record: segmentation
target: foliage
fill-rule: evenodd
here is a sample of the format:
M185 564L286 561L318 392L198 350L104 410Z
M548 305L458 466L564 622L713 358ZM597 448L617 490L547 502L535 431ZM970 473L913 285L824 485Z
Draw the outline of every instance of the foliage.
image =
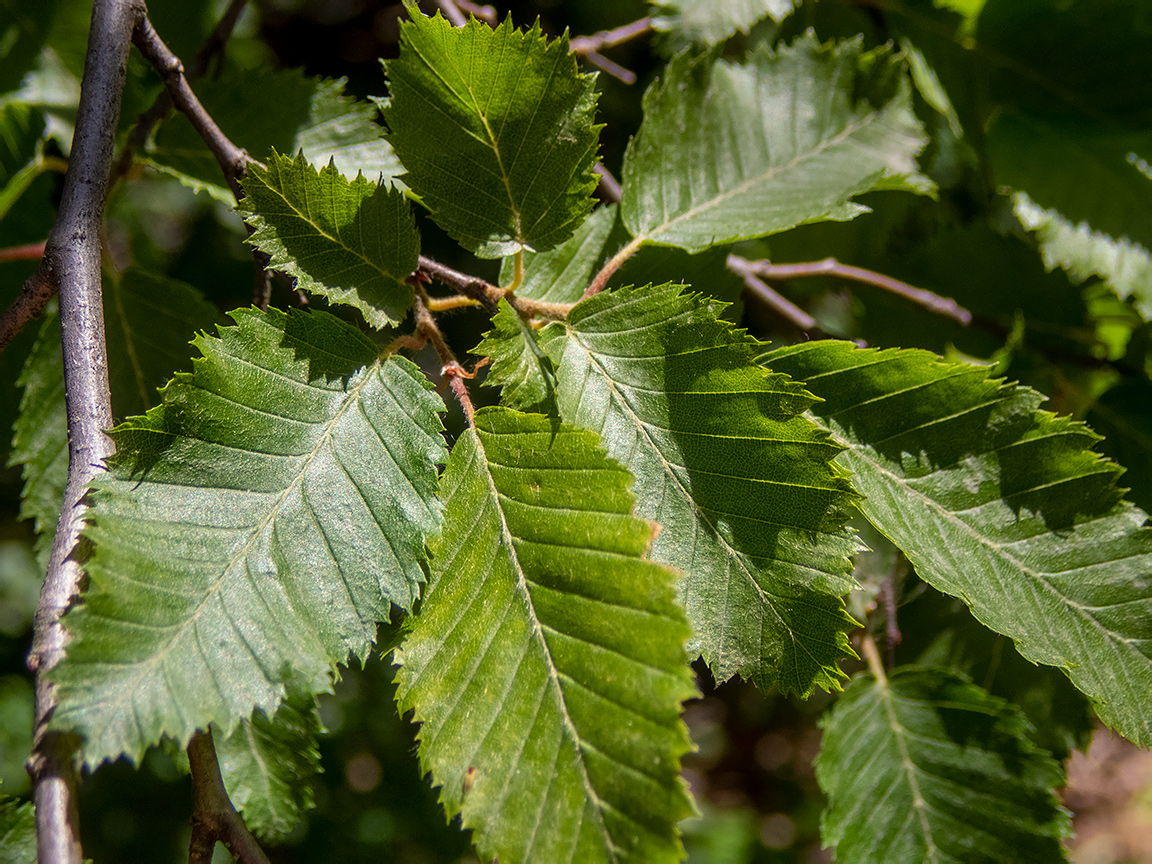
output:
M782 846L824 843L843 861L1064 860L1071 823L1057 796L1069 751L1085 747L1093 717L1142 747L1152 746L1152 565L1150 413L1150 41L1136 5L1117 0L882 3L662 1L626 9L586 3L594 30L652 12L657 52L630 56L652 78L641 96L584 71L565 31L576 5L516 8L491 26L473 18L460 28L409 3L381 68L272 69L275 16L245 18L212 72L190 83L225 135L251 155L239 203L192 123L177 113L139 140L131 130L161 85L137 57L129 67L115 187L109 202L104 303L116 450L87 496L83 593L62 619L71 642L51 677L59 699L51 727L76 734L90 789L139 783L188 783L180 752L198 730L213 730L224 784L251 829L271 847L297 845L292 859L457 858L466 839L484 861L750 861L767 855L745 811L724 811L710 793L715 748L690 709L755 693L808 719L826 703L814 779L826 795L777 806L802 833ZM19 12L0 32L0 250L44 239L75 114L77 3L2 4ZM45 567L67 476L68 406L55 313L0 357L23 390L11 440L10 506ZM775 265L834 257L954 299L972 313L969 325L870 283L792 279ZM32 860L31 806L0 800L0 859ZM211 2L153 19L190 52L213 26ZM627 134L619 202L598 202L596 164ZM276 274L271 306L254 308L245 244ZM31 615L13 603L0 652L16 668ZM32 270L28 260L0 261L6 302ZM87 851L102 861L141 857L93 834ZM5 687L4 716L25 716L31 688ZM5 597L23 592L15 567L0 580ZM783 319L773 287L802 308Z

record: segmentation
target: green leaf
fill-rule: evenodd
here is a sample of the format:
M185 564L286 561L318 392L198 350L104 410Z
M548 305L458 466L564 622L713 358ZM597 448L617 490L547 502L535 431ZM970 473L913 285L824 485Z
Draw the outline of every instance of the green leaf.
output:
M1013 197L1014 212L1026 229L1036 233L1045 265L1050 269L1061 267L1077 282L1100 276L1122 298L1132 297L1145 320L1152 320L1152 255L1147 248L1125 238L1117 239L1091 229L1087 223L1074 224L1056 211L1040 207L1024 193L1018 192Z
M289 685L288 694L272 718L258 708L250 720L243 720L230 737L215 742L221 773L230 799L243 816L247 827L264 840L275 843L283 840L299 822L304 812L314 806L314 777L322 771L316 737L322 730L314 695Z
M202 78L194 83L197 97L231 141L258 159L273 150L283 153L297 153L301 148L311 164L319 169L334 160L338 171L352 177L361 171L371 180L392 180L402 169L390 146L382 138L383 129L376 121L377 107L342 95L345 79L331 80L307 77L299 70L244 69L228 71L218 79ZM157 131L146 161L192 188L205 191L229 205L235 202L231 191L226 184L214 156L185 117L177 113ZM254 104L268 106L267 110L253 111Z
M414 364L397 357L381 360L371 342L355 328L328 314L247 310L233 311L237 325L195 340L204 357L165 388L163 405L112 430L118 451L95 486L87 536L97 547L87 567L92 586L63 621L72 638L66 657L53 671L61 703L52 720L87 737L82 755L89 766L125 754L134 760L166 733L183 746L194 731L215 722L225 737L257 707L271 715L283 699L286 682L300 676L310 693L329 690L329 669L352 655L364 658L391 604L410 609L423 579L424 539L440 527L435 465L444 459L439 416L443 404Z
M416 12L413 21L401 24L401 57L385 62L392 99L385 113L391 143L407 171L402 178L423 200L440 226L469 250L484 258L503 257L527 248L541 252L569 238L591 209L597 180L593 172L600 127L593 123L596 98L593 75L579 72L566 35L547 43L538 22L527 33L514 29L509 19L493 30L474 18L457 30L438 15L431 20Z
M791 14L794 8L794 0L652 0L653 27L658 31L671 32L675 48L689 44L712 45L725 41L737 32L746 33L760 20L769 18L778 23Z
M824 400L812 409L847 450L840 459L866 498L860 507L869 520L904 551L924 581L963 600L983 624L1013 639L1022 655L1033 662L1057 666L1091 699L1102 720L1142 747L1152 745L1152 582L1146 577L1152 564L1152 532L1145 514L1121 500L1116 480L1121 470L1089 449L1100 439L1084 425L1037 410L1043 397L1031 390L990 380L986 368L946 363L923 351L864 350L845 343L822 342L780 349L764 358L771 368L793 375Z
M0 863L5 864L37 864L37 845L34 806L31 802L19 803L11 799L0 799Z
M1099 397L1093 405L1086 419L1104 438L1100 450L1127 469L1120 481L1130 489L1127 497L1147 512L1152 509L1152 383L1148 379L1135 377L1122 380Z
M103 282L105 332L113 413L117 418L143 413L160 401L156 391L175 370L188 365L188 343L197 330L213 325L221 316L193 286L133 268L118 277L106 273ZM56 313L47 316L18 381L24 389L19 416L14 427L12 465L23 465L24 487L20 518L34 520L37 535L36 548L41 566L46 568L63 499L68 469L68 440L60 327Z
M496 314L492 319L493 327L472 353L478 356L491 356L491 365L486 384L503 387L501 398L502 404L522 411L549 414L555 413L555 373L552 362L540 342L540 336L505 300L501 300ZM563 330L558 325L554 325L562 336Z
M955 675L940 669L901 669L884 682L869 676L857 676L822 723L825 738L816 765L817 778L831 802L821 822L825 844L835 846L837 860L856 862L1035 862L1039 864L1067 860L1059 840L1071 833L1070 821L1053 790L1064 783L1060 764L1028 742L1028 723L1017 709Z
M644 94L644 123L627 150L623 172L623 220L637 240L680 247L695 252L719 244L766 235L819 219L846 220L867 210L851 198L879 187L929 191L931 183L918 174L914 158L926 141L911 108L910 91L901 61L885 51L863 53L859 41L820 45L810 33L774 54L761 45L744 65L708 55L680 55L668 65L663 81Z
M797 382L764 371L754 363L762 344L717 318L708 299L666 286L600 293L571 310L558 371L557 398L563 420L599 432L609 454L636 475L636 513L663 526L653 544L651 558L685 572L679 590L696 635L690 650L701 653L720 682L739 672L757 683L807 695L817 687L838 688L838 659L851 653L845 633L855 624L845 611L841 597L854 587L851 557L858 546L843 526L852 495L847 479L829 463L840 448L801 414L813 399Z
M273 152L266 170L251 165L243 185L246 197L237 207L254 230L249 242L270 256L270 266L298 278L298 287L326 297L330 302L350 305L360 310L369 324L379 328L397 324L405 317L414 297L411 286L404 281L418 267L419 239L409 204L400 192L382 183L369 182L361 175L349 183L330 163L318 172L300 153L294 160Z
M674 596L674 573L644 560L654 526L632 516L631 475L601 452L593 433L500 408L478 410L474 426L457 441L441 484L445 502L444 532L431 546L433 574L420 613L397 658L398 702L402 711L415 709L422 765L431 771L450 817L461 812L464 826L471 828L483 861L498 857L501 862L680 861L682 852L675 825L693 809L678 773L680 756L692 747L679 716L681 701L696 695L683 646L690 632Z
M21 103L0 104L0 219L4 218L18 198L23 194L42 169L39 163L39 144L45 129L45 119L43 113Z

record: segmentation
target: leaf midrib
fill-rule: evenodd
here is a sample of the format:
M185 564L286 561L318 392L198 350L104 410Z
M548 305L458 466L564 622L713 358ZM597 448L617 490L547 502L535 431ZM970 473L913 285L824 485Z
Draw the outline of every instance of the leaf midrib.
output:
M568 711L559 671L554 662L543 632L543 625L535 611L527 577L519 560L514 543L514 537L507 523L501 502L501 496L489 467L490 463L482 439L474 428L470 431L474 436L483 467L485 481L500 522L501 543L506 549L517 580L517 588L526 603L532 630L544 658L548 676L557 693L562 722L573 743L573 748L585 794L593 803L605 849L611 862L617 861L616 847L601 812L609 802L603 800L592 785L583 756L582 749L585 743Z
M139 670L131 682L123 691L129 695L125 700L106 700L106 704L118 705L131 707L135 716L136 695L144 679L161 667L175 646L182 641L189 630L199 619L204 610L212 600L218 596L222 585L229 577L237 563L247 557L257 540L279 512L289 494L298 486L325 444L330 440L332 433L339 421L352 406L358 403L360 393L367 384L376 377L382 361L378 359L369 367L363 367L361 380L351 391L347 392L339 410L326 424L326 428L305 460L293 481L284 488L270 505L264 518L251 529L248 541L227 562L221 569L221 576L205 591L203 600L181 625L161 650L140 664L130 664ZM228 702L221 691L222 700ZM214 679L216 674L209 669ZM247 648L247 640L242 640Z

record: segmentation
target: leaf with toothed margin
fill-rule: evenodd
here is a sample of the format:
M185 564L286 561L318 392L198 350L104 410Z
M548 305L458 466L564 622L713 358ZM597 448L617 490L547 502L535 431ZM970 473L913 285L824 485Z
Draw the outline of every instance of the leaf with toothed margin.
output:
M609 453L636 476L636 513L663 526L652 547L652 558L685 572L679 589L696 634L690 650L701 653L720 682L738 673L756 683L806 695L818 687L837 689L842 675L836 663L851 652L846 633L856 624L845 611L842 596L854 587L851 558L858 544L844 526L853 496L848 480L831 462L841 448L801 413L815 401L797 381L767 372L755 363L763 345L716 316L718 304L670 285L603 292L577 305L569 314L557 370L557 398L563 420L598 431Z
M136 761L165 734L184 746L195 731L216 723L225 737L255 709L274 714L289 682L300 681L306 693L328 692L332 665L366 655L392 604L411 609L423 578L424 539L440 529L435 466L444 460L440 401L419 369L400 357L381 358L372 343L354 327L326 313L234 310L235 325L195 341L204 356L167 386L161 406L112 430L118 452L94 484L86 536L96 548L87 565L90 587L62 621L71 637L65 658L52 671L60 702L53 716L55 727L83 734L82 758L90 766L123 754Z
M644 559L655 526L633 516L630 473L602 453L594 433L503 408L477 410L474 426L458 439L440 484L446 507L444 530L431 546L431 575L421 611L397 656L397 699L402 711L414 710L419 729L421 763L440 787L445 809L471 829L482 859L503 862L636 862L640 864L681 861L683 853L675 825L693 809L678 772L680 757L692 747L680 715L682 701L696 694L683 645L690 632L675 597L675 573Z

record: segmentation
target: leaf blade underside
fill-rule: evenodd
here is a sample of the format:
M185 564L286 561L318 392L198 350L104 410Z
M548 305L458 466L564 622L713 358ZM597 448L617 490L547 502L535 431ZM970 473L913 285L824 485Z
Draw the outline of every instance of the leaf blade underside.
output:
M696 635L690 650L701 653L721 682L738 673L762 685L808 695L817 687L837 690L842 674L835 664L850 652L845 631L856 625L844 609L842 596L856 586L851 574L856 542L843 526L853 493L847 480L829 462L840 449L800 414L812 400L798 383L758 370L753 359L760 343L717 318L707 298L682 294L676 285L604 292L576 306L568 316L569 333L557 371L560 414L568 422L598 431L609 454L636 476L637 514L663 526L653 543L652 558L686 573L679 588Z
M679 716L681 701L696 695L683 648L689 630L674 597L674 573L643 559L653 526L632 516L629 473L603 455L592 433L498 407L478 410L475 426L458 440L442 480L445 508L445 530L433 544L430 586L410 634L397 655L398 703L402 711L415 709L422 765L431 772L449 816L461 813L483 857L507 862L678 861L682 852L674 825L693 809L678 775L680 756L692 746Z
M963 600L984 625L1013 639L1021 654L1033 662L1057 666L1091 699L1101 719L1141 746L1152 746L1152 560L1152 532L1146 514L1122 500L1116 481L1121 470L1089 449L1099 440L1085 425L1038 410L1042 397L1027 388L991 381L985 368L946 363L924 351L859 349L847 343L812 343L773 351L764 362L796 377L824 400L812 409L847 449L841 458L865 497L860 508L868 519L904 551L924 581Z
M810 33L774 54L761 47L742 65L712 55L679 55L667 66L663 82L652 86L644 96L644 121L626 153L623 171L623 220L634 238L697 252L711 246L767 235L811 221L848 219L867 210L851 200L856 195L878 188L930 191L932 183L918 174L914 158L927 141L911 107L910 89L898 63L888 55L863 54L858 41L820 45Z
M1067 860L1059 840L1071 832L1070 821L1053 790L1064 783L1060 763L1028 742L1026 721L1018 709L947 670L904 668L882 683L865 674L855 679L822 722L825 737L816 764L817 779L831 800L821 825L825 843L835 847L839 860L862 862L923 861L928 862L1047 862Z
M364 657L392 603L410 609L423 575L424 538L439 529L435 465L444 458L439 415L444 406L414 365L395 356L381 362L372 344L355 329L328 314L248 310L232 312L238 324L196 341L204 357L165 389L163 405L114 429L118 452L95 485L87 535L97 548L88 566L91 588L63 621L72 637L65 659L52 672L61 700L53 722L87 736L82 755L90 766L125 753L135 761L165 733L184 745L194 731L215 723L226 736L257 707L272 715L296 675L311 693L330 690L329 669L352 655Z

